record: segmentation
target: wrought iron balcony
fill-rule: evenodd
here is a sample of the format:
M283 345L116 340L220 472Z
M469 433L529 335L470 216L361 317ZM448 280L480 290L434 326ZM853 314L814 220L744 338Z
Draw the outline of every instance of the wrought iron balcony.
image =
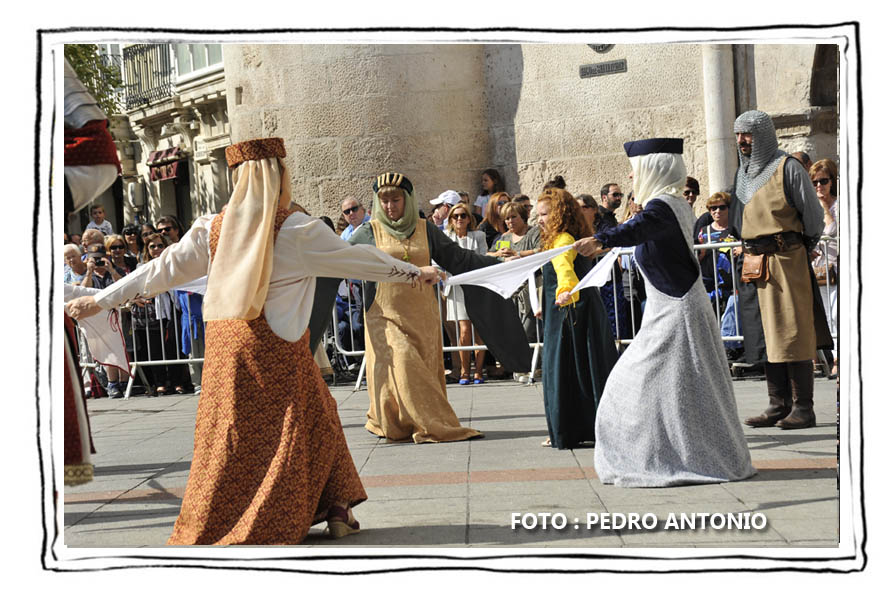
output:
M170 44L139 44L123 48L123 54L126 95L126 109L129 110L149 104L154 101L171 96L175 74L171 54Z

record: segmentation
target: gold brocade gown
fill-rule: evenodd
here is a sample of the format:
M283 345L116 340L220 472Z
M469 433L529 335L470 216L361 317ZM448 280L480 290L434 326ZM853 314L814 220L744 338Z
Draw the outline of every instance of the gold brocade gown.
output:
M367 377L370 402L366 429L378 436L394 440L412 439L415 443L457 441L482 436L481 432L462 426L447 400L442 350L441 320L434 291L430 286L412 287L409 283L377 283L375 298L367 313L365 322ZM377 248L396 258L402 259L408 254L408 261L418 266L430 265L430 258L426 224L418 223L411 238L401 241L390 235L376 220L371 220Z

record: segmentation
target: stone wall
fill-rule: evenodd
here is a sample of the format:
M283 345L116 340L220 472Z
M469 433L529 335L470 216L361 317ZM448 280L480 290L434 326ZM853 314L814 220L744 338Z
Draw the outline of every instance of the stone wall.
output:
M839 163L837 139L837 110L833 108L812 107L811 103L813 66L816 53L816 45L806 44L798 45L782 44L778 45L755 45L755 58L757 97L757 108L772 115L776 124L780 148L788 152L806 151L813 160L830 158Z
M520 46L489 46L486 76L491 108L490 125L495 147L495 164L505 173L508 189L537 196L545 182L559 174L564 177L571 192L598 195L600 187L607 182L616 182L628 190L630 166L623 150L623 142L653 136L684 137L687 170L706 185L705 136L700 45L616 45L608 53L598 54L586 45L527 44ZM582 65L613 61L627 59L627 72L580 79L579 70Z
M447 188L478 194L480 171L493 166L504 175L507 190L537 196L545 182L559 174L565 178L570 192L597 195L602 184L616 181L628 190L630 166L622 148L624 141L655 136L683 137L687 172L701 182L700 211L709 192L701 44L617 45L601 55L585 44L536 44L364 45L270 45L224 46L229 119L234 142L254 137L279 136L286 140L294 197L312 213L338 218L341 199L355 196L368 205L372 177L389 169L404 173L414 181L421 206ZM775 113L785 149L805 149L815 158L836 150L836 116L832 109L810 108L809 99L815 45L760 45L755 53L758 108ZM581 79L581 65L626 59L628 72Z
M488 160L487 106L482 82L484 59L483 45L261 45L225 47L229 115L234 142L256 137L279 136L286 142L294 198L313 214L338 218L340 200L353 196L369 206L372 178L385 171L400 171L413 181L421 207L446 189L472 185Z

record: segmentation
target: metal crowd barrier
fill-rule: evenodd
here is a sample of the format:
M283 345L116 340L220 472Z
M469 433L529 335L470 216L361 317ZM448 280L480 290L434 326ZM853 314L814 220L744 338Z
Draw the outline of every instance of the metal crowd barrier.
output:
M157 384L150 384L141 368L168 365L202 365L204 357L186 357L181 352L181 311L177 308L177 299L171 306L172 318L167 324L174 337L174 357L167 359L167 343L162 337L160 351L152 350L149 325L138 329L133 321L133 314L129 308L120 308L121 326L130 326L132 333L127 344L132 346L130 364L133 374L139 374L144 385L152 393ZM360 389L365 371L365 350L356 348L346 349L341 339L337 309L333 308L331 331L323 336L322 347L332 346L333 354L347 358L360 357L361 362L356 381L355 390ZM736 257L731 248L740 246L740 242L719 242L693 246L695 251L728 249L735 301L733 312L735 325L741 333L737 284L740 279L736 273ZM457 322L468 318L447 319L441 289L436 289L440 318L441 337L445 332L442 319L455 322L456 344L443 347L443 351L453 355L460 351L489 350L485 345L477 344L473 338L471 344L461 344ZM623 336L616 320L615 342L617 347L621 348L631 343L641 322L635 316L635 308L628 300L633 289L633 280L628 268L628 294L625 301L629 315L632 334ZM838 331L833 313L832 297L836 297L836 285L831 285L831 278L828 274L824 287L824 304L830 329L836 345ZM531 369L527 379L530 383L535 380L542 347L543 320L535 319L536 329L536 341L529 343L533 350ZM347 288L347 328L352 334L351 343L355 338L352 309L356 309L356 304L351 297L351 291ZM85 344L85 339L81 339L81 368L95 368L97 364L93 361ZM826 244L834 239L824 237L817 247L827 268L832 263ZM724 304L715 289L715 305L718 321L718 326L722 326ZM144 341L147 345L146 358L142 358L135 332L144 330ZM129 376L124 394L125 399L130 397L135 379ZM743 342L743 335L721 337L723 341ZM191 351L197 351L194 331L189 331ZM622 249L622 255L632 260L634 248ZM619 299L615 296L613 303L616 319L618 315ZM186 298L188 318L192 318L190 298ZM612 268L612 283L614 287L617 280L617 270ZM365 289L362 282L355 282L361 285L362 294L365 302ZM205 323L202 327L205 338ZM123 320L128 316L128 323Z
M131 395L135 379L133 375L138 375L147 391L153 394L158 386L164 384L152 384L141 368L168 365L184 365L191 366L202 365L204 358L185 356L181 350L182 313L178 306L178 297L169 296L175 300L170 303L171 318L164 319L166 330L170 332L168 344L163 336L164 323L152 328L147 321L144 327L137 327L132 310L128 307L118 308L121 330L129 329L130 334L124 335L131 372L124 391L124 398L128 399ZM90 355L85 339L80 338L80 367L95 369L97 365ZM151 330L161 330L159 351L152 345ZM195 339L194 330L189 330L190 348L192 352L198 350L197 345L199 339ZM144 351L139 350L137 334L139 331L143 332ZM186 298L188 318L192 318L190 297ZM205 323L201 324L202 335L205 339ZM196 391L200 388L200 384L191 384ZM167 354L168 345L175 349ZM150 299L156 301L156 297Z
M732 249L742 246L740 241L693 244L694 251L716 251L727 248L733 285L731 294L734 298L732 317L739 336L721 336L723 342L743 342L744 338L741 334L740 305L737 284L741 279L736 272L736 255ZM633 279L629 271L630 267L624 270L628 277L628 292L622 305L627 304L627 311L630 317L631 335L622 335L619 321L619 298L615 297L617 277L617 270L613 267L611 280L613 287L613 306L616 319L615 326L615 344L620 350L631 343L641 323L635 315L636 311L629 299L633 289ZM443 351L453 354L459 351L489 350L485 345L477 344L475 340L468 344L462 344L459 339L458 322L461 318L450 319L446 317L441 291L437 289L438 308L441 319L441 332L444 332L443 321L455 321L456 345L443 346ZM355 391L360 388L365 370L365 350L355 349L347 349L343 346L337 326L339 321L336 310L333 310L333 329L332 340L337 353L346 357L363 357L355 386ZM528 376L529 384L535 380L540 351L544 345L542 339L542 323L536 318L536 340L530 343L533 353L530 372ZM823 302L827 315L829 326L836 345L837 331L830 302L832 294L836 295L836 285L832 286L829 274L826 283L826 297ZM718 282L714 291L714 305L718 323L718 328L722 328L728 297L721 298ZM825 267L829 266L831 262L826 244L836 239L823 237L816 249L822 253ZM354 304L349 288L347 292L348 318L348 329L354 334L353 316L350 312ZM630 264L633 260L634 248L623 248L620 257L627 256ZM717 271L716 260L714 262L715 274ZM362 296L365 302L365 290Z

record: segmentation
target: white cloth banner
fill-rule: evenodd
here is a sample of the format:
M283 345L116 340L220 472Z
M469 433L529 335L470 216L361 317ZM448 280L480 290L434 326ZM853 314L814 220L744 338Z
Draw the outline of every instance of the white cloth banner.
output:
M614 263L616 262L621 250L620 248L613 248L610 252L596 263L596 264L575 287L571 290L570 295L582 289L589 287L602 287L605 283L611 279L611 270Z
M511 297L525 282L531 278L536 270L557 256L573 248L569 245L500 264L482 268L450 277L444 282L444 295L448 294L450 285L476 285L489 289L505 298Z
M131 374L125 344L117 310L108 310L91 317L77 321L77 325L85 337L91 355L96 362L103 365L116 367L125 373ZM94 295L101 290L65 284L64 289L64 301L66 302L77 297L89 295Z

